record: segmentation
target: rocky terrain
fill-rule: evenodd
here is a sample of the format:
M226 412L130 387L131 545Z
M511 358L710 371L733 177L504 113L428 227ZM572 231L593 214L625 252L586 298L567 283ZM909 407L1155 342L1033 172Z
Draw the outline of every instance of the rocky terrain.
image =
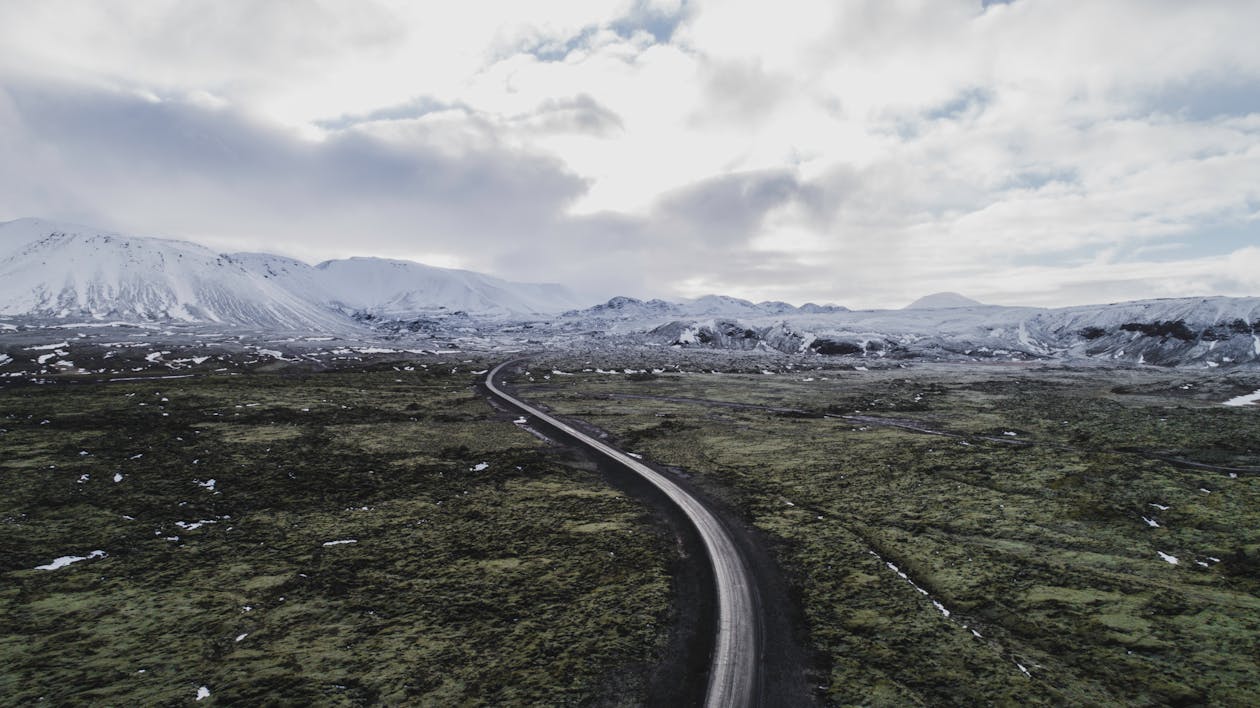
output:
M377 258L354 258L311 265L271 254L220 254L188 242L130 236L32 218L0 224L0 377L79 370L88 358L126 360L121 351L143 351L147 365L166 360L165 345L215 345L224 350L273 351L284 357L338 357L357 350L499 352L548 349L579 352L644 348L723 352L767 359L781 357L903 361L961 361L1100 360L1137 365L1216 367L1254 366L1260 359L1260 298L1203 297L1150 300L1051 309L986 305L952 292L925 296L902 310L854 310L834 304L759 302L715 294L685 301L620 297L577 309L578 298L561 285L512 282L478 273Z

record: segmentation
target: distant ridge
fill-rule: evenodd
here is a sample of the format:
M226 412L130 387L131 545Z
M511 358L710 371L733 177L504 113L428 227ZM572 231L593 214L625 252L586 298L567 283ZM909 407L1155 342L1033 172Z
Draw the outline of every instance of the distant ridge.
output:
M903 308L908 310L941 309L971 307L985 306L985 304L954 292L941 292L921 297Z

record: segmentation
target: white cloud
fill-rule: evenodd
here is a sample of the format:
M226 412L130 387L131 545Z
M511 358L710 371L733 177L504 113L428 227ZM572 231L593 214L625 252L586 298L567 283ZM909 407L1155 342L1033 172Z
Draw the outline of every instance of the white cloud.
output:
M472 2L433 9L401 0L259 4L233 0L167 0L138 3L49 0L0 7L0 218L43 214L210 239L247 250L278 246L313 259L367 249L383 255L436 257L517 277L570 280L599 294L693 295L707 289L751 297L896 305L926 291L945 289L1039 303L1253 288L1256 280L1230 265L1256 256L1217 244L1215 233L1260 234L1260 46L1251 36L1260 22L1260 4L1243 0L1188 3L1165 0L1023 0L983 7L977 0L800 2Z

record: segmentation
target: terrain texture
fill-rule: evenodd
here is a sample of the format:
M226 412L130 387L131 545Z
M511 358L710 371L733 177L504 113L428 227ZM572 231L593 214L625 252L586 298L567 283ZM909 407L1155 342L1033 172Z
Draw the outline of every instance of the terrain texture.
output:
M1003 367L929 367L760 373L621 375L569 369L559 360L541 363L520 387L522 395L605 429L622 447L679 470L777 541L781 566L798 594L812 642L827 663L824 702L836 704L1255 704L1260 670L1260 433L1253 410L1216 404L1234 385L1220 378L1146 370Z
M575 704L616 696L619 703L639 703L670 623L669 539L658 535L643 506L610 487L592 469L573 466L474 392L470 364L401 364L310 376L265 374L0 388L0 695L14 704L184 705L203 689L222 704Z

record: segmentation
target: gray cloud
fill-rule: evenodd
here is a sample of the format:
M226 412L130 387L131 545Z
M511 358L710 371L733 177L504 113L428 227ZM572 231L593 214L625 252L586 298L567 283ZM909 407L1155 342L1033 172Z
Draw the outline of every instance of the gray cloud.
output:
M9 106L4 150L14 156L0 167L0 211L19 216L33 211L49 217L102 218L111 225L143 224L176 234L252 241L265 250L270 239L290 243L297 237L322 254L334 251L368 253L444 252L466 254L478 247L546 233L558 213L584 190L586 184L552 158L511 150L496 143L454 151L419 125L412 126L414 140L388 141L356 132L341 132L323 142L310 142L228 110L213 110L185 103L153 102L122 94L27 87L9 88L0 104Z
M655 211L656 218L681 237L691 237L709 245L736 246L757 234L767 212L797 198L801 192L801 187L791 170L776 169L719 176L696 183L664 196Z
M342 130L366 123L382 121L412 120L434 113L452 110L468 112L473 110L465 104L444 102L428 96L422 96L403 103L357 114L343 114L336 117L318 120L313 123L317 126L327 130Z
M549 98L543 101L532 111L508 116L495 116L462 103L443 102L429 96L422 96L406 102L359 114L345 114L332 118L316 121L315 125L328 131L340 131L368 124L418 120L436 113L454 112L480 124L489 131L519 129L538 134L582 134L607 137L625 128L620 116L584 92L568 98Z
M708 60L701 64L701 87L705 97L698 111L691 118L699 126L710 123L755 126L770 116L782 101L790 95L792 83L789 77L774 75L766 71L757 60L750 59L736 60Z
M543 102L534 113L514 117L512 122L525 125L531 129L543 133L578 133L596 136L610 136L624 129L624 123L619 115L599 103L588 94L579 94L575 97L560 99L549 99Z

